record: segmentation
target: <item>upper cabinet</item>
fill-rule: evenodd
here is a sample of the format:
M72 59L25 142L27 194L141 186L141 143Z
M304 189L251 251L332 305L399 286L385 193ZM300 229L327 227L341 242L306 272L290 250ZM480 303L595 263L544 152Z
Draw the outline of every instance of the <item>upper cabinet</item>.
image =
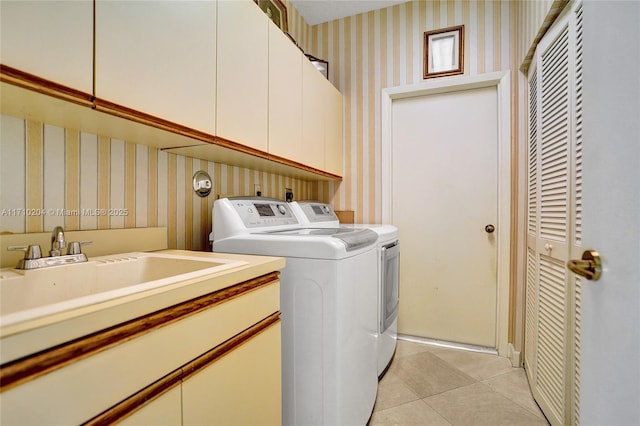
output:
M308 61L304 61L303 68L303 106L302 110L303 116L303 144L305 156L303 163L308 164L314 167L338 175L342 175L343 169L343 119L342 94Z
M316 168L323 170L325 161L324 162L325 118L325 97L323 93L323 89L328 82L324 76L307 60L303 64L303 93L302 97L303 101L302 106L303 147L304 157L302 162Z
M144 2L97 0L96 4L95 79L95 97L201 131L215 134L216 64L216 1L188 1Z
M154 1L90 0L64 1L0 1L0 58L3 86L2 113L147 144L179 154L261 170L268 170L307 179L339 179L343 171L342 146L342 96L252 0Z
M93 74L93 2L89 0L80 1L0 1L0 63L89 94L92 94Z
M326 116L325 127L325 166L323 170L342 176L343 172L343 96L330 82L324 90L327 99L325 109Z
M304 163L302 144L302 70L304 57L302 53L275 24L269 23L269 114L268 149L269 153L295 161Z
M218 5L217 84L217 119L216 136L266 152L268 148L268 130L269 62L268 19L252 0L220 0Z

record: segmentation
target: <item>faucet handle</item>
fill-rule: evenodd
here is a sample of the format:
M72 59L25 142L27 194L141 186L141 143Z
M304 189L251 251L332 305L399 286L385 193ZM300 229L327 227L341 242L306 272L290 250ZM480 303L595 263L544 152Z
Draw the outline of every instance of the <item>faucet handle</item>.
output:
M67 254L70 255L80 254L82 253L81 248L81 246L89 244L90 244L94 241L85 241L79 242L75 241L69 243L68 246Z
M51 245L51 249L49 253L52 257L56 256L60 256L67 245L65 240L64 231L61 226L57 226L52 230Z
M30 245L26 246L11 246L7 247L7 251L24 251L25 253L24 259L27 260L40 259L42 256L42 251L40 245Z

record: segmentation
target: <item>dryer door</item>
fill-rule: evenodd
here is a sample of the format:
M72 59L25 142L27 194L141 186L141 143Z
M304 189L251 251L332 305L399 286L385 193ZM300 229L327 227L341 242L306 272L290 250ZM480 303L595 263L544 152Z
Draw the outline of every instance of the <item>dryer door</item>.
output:
M382 247L381 252L382 263L381 278L382 279L381 292L380 317L379 332L384 333L397 317L398 313L399 299L399 263L400 255L399 240Z

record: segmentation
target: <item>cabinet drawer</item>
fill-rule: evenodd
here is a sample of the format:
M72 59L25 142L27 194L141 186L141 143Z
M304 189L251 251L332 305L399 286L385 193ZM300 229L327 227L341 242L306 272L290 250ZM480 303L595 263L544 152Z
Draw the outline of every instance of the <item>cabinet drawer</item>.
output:
M51 350L31 358L31 362L38 364L39 360L48 363L53 361L46 356L69 359L53 371L28 380L24 384L10 388L0 394L1 423L5 424L24 423L80 423L91 418L228 339L279 310L279 283L275 273L198 298L94 334L62 346ZM103 346L86 354L96 341L103 341Z

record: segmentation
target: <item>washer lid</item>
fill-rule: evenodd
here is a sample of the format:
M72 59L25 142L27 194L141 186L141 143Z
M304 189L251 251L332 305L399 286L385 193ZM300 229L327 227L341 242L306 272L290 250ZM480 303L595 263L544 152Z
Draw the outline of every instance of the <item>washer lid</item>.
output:
M285 230L269 232L265 234L276 235L285 235L293 237L299 236L325 238L335 238L341 240L345 245L347 252L361 248L375 243L378 238L378 234L368 229L331 228L305 228L303 229Z
M398 238L398 229L396 226L388 224L341 224L340 226L344 228L351 229L369 229L374 232L379 236L379 242L383 242Z

